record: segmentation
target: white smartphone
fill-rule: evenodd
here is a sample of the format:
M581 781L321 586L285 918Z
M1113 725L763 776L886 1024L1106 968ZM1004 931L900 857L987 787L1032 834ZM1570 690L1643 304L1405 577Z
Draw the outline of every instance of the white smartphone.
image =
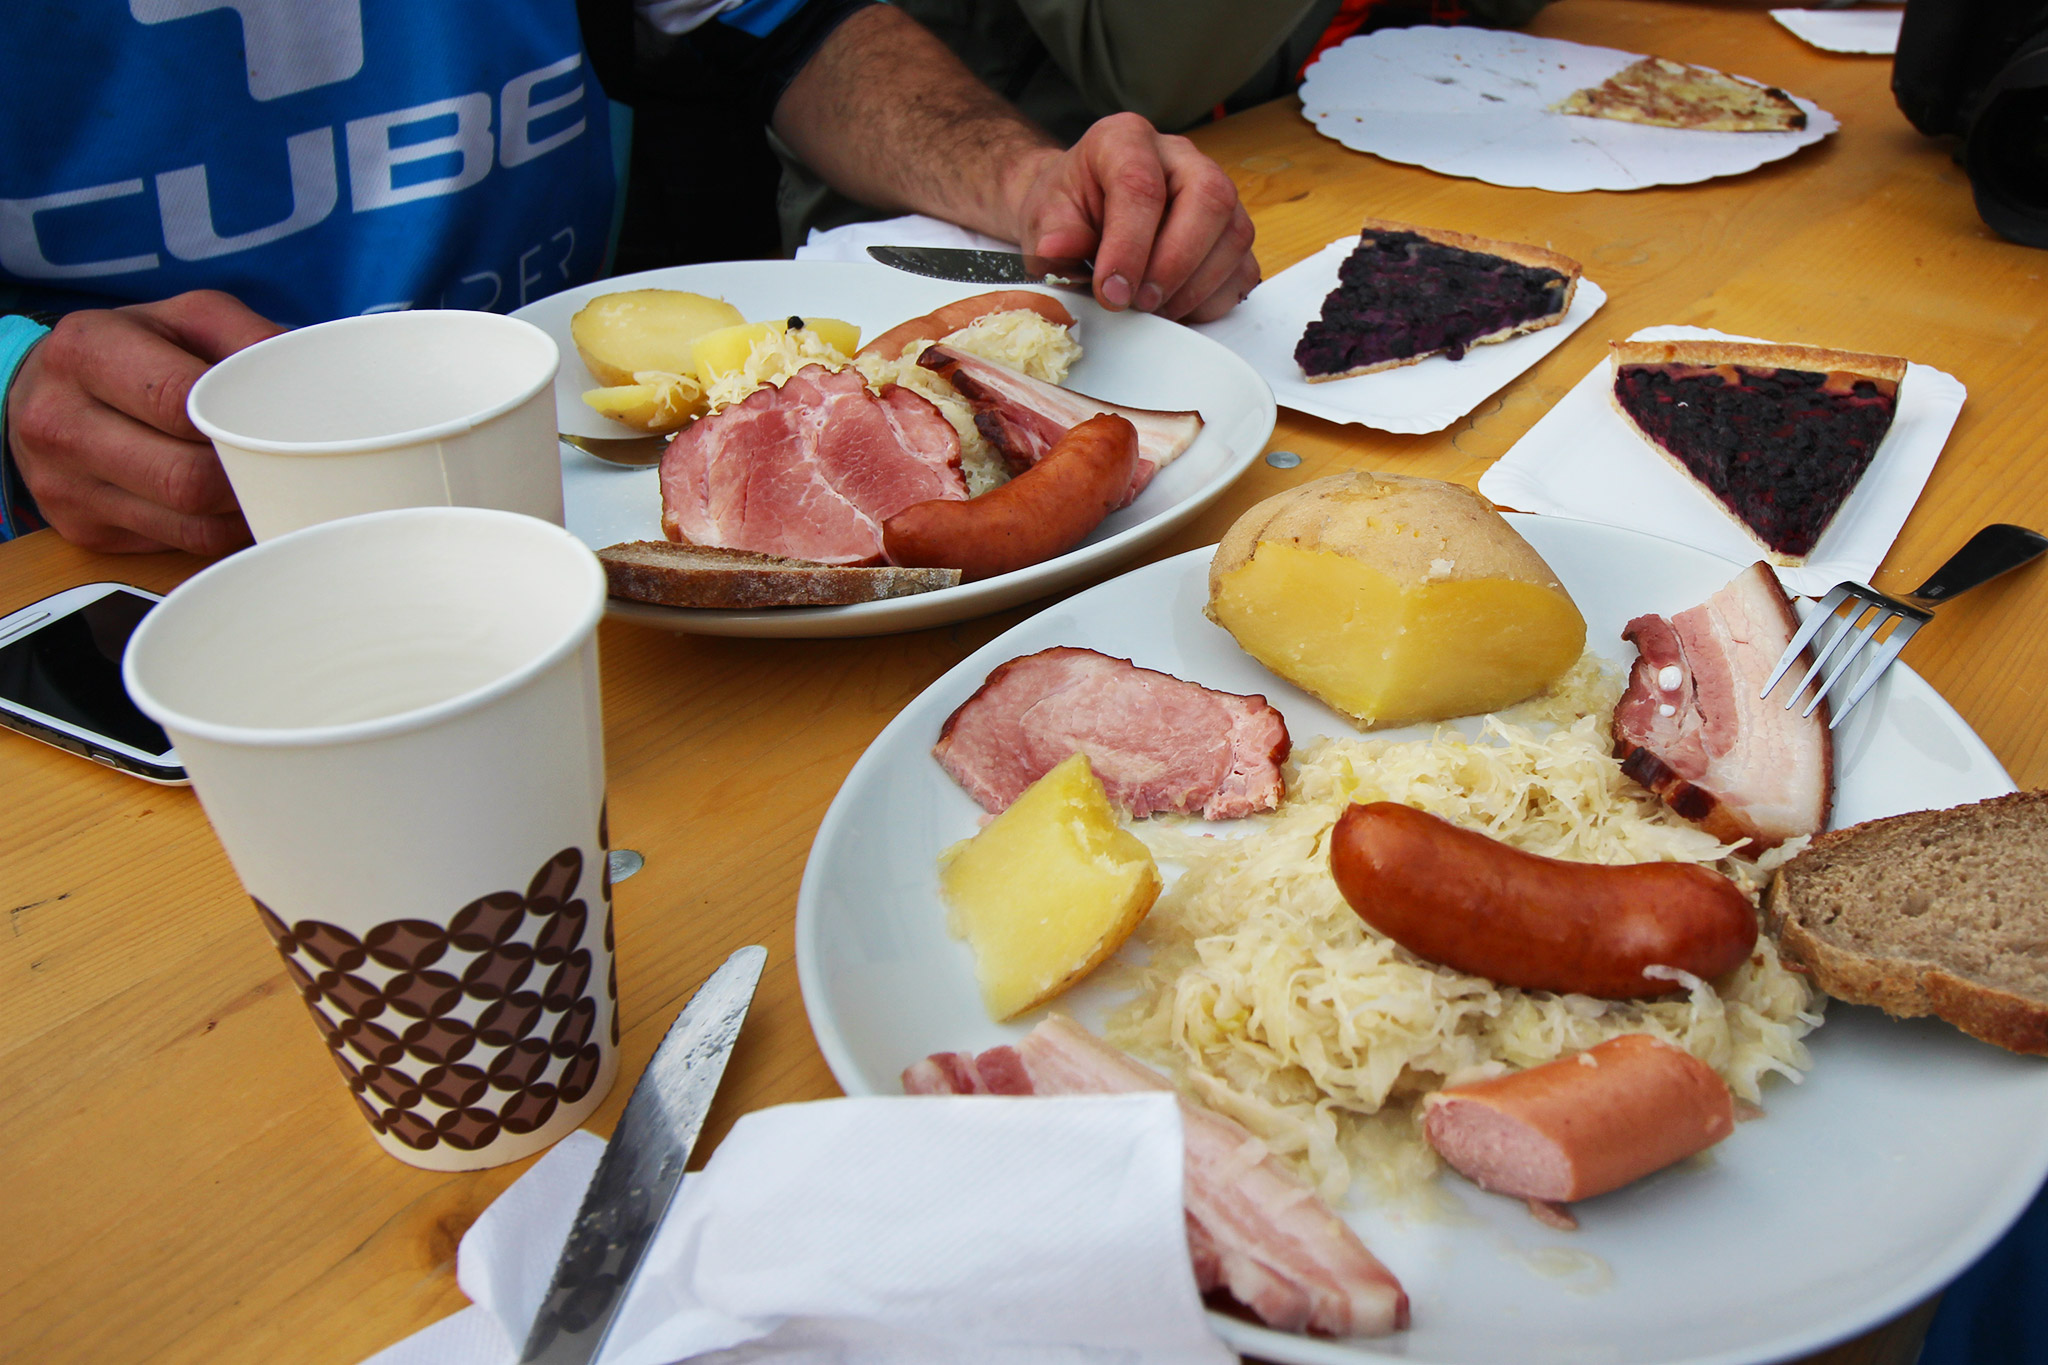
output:
M190 782L165 731L136 707L122 683L121 662L130 634L161 596L122 583L102 582L71 588L0 618L0 725L124 772L159 784L186 785Z

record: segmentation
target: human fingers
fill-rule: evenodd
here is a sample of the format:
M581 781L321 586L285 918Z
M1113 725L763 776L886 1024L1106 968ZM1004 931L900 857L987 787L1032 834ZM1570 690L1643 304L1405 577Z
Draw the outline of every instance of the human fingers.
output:
M242 349L289 330L253 311L231 294L215 290L197 290L149 304L135 305L119 310L144 322L190 353L212 364Z
M1249 295L1261 278L1260 267L1250 248L1254 234L1249 215L1240 206L1231 226L1212 246L1209 254L1179 291L1169 297L1155 311L1161 316L1189 323L1207 322L1223 316Z
M1097 300L1114 311L1134 306L1146 281L1152 244L1166 208L1168 193L1166 170L1159 158L1156 133L1144 118L1127 112L1098 120L1062 158L1052 183L1051 202L1040 212L1044 231L1035 249L1041 254L1092 255L1095 268L1094 283Z
M1158 151L1168 177L1169 199L1165 217L1153 242L1146 281L1137 298L1137 307L1171 318L1182 318L1228 289L1231 306L1248 286L1239 282L1246 271L1255 230L1233 183L1217 164L1182 137L1160 137ZM1248 266L1255 282L1256 264Z

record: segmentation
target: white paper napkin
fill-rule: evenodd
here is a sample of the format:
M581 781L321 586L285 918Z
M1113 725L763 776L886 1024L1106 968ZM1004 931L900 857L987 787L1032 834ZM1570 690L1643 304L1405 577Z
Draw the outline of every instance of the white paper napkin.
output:
M1458 362L1440 356L1379 373L1317 383L1306 381L1294 359L1294 348L1308 322L1319 315L1323 301L1338 283L1338 268L1358 242L1356 235L1337 241L1260 284L1246 300L1224 318L1193 328L1241 356L1267 381L1280 405L1336 422L1362 424L1393 433L1426 433L1447 427L1556 348L1603 305L1607 295L1593 282L1582 277L1566 316L1557 325L1501 342L1472 347Z
M883 220L858 222L827 230L812 229L805 244L794 252L795 259L872 261L865 248L871 245L905 245L951 247L1016 251L1017 246L963 227L922 215L909 215Z
M702 1171L687 1177L650 1247L602 1358L605 1365L660 1365L686 1359L861 1365L931 1365L968 1359L1014 1365L1227 1365L1238 1358L1208 1328L1188 1257L1182 1197L1182 1134L1175 1098L1165 1093L1068 1097L865 1097L782 1106L742 1116ZM403 1340L364 1365L511 1365L540 1301L604 1143L583 1133L562 1142L493 1203L461 1240L457 1280L476 1305Z
M1842 10L1774 9L1769 12L1777 22L1807 43L1824 50L1845 53L1887 55L1895 53L1903 15L1902 8Z
M1612 364L1603 360L1479 478L1478 490L1497 503L1520 510L1642 530L1747 564L1762 558L1761 550L1725 514L1628 428L1611 404ZM1911 511L1940 454L1967 393L1953 375L1909 361L1891 427L1870 466L1803 567L1776 570L1788 594L1818 597L1843 580L1869 582ZM1629 339L1687 337L1745 341L1759 340L1696 327L1662 326L1639 330Z

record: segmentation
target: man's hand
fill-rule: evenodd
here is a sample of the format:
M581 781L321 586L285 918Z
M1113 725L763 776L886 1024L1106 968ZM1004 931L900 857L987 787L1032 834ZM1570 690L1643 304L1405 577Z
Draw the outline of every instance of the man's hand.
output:
M1260 281L1259 267L1250 252L1255 230L1227 174L1183 137L1158 134L1144 118L1128 113L1101 119L1066 153L1041 152L1017 212L1019 241L1025 250L1038 255L1091 257L1094 263L1097 300L1112 309L1132 308L1190 322L1209 321L1226 313Z
M27 355L7 395L6 424L14 466L33 495L44 519L67 540L101 553L176 549L217 557L249 543L251 537L212 445L188 420L185 401L194 382L213 362L284 330L224 293L198 290L155 303L69 314Z

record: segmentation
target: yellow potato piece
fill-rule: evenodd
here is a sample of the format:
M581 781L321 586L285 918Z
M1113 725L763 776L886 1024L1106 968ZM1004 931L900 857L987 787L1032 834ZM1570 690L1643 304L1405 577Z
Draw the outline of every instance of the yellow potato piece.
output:
M660 376L647 382L589 390L582 395L583 401L601 415L635 429L652 434L667 434L675 431L704 411L702 390L693 379L685 376Z
M689 350L699 335L744 321L738 309L722 300L684 291L648 289L605 294L591 300L572 317L570 328L573 342L588 369L601 385L615 387L632 385L637 372L689 373Z
M984 1005L995 1020L1008 1019L1056 997L1113 954L1148 912L1162 887L1154 860L1142 842L1123 828L1085 756L1076 753L1047 773L970 840L952 846L941 858L941 890L950 908L949 928L972 947Z
M789 318L783 318L723 327L700 336L692 348L690 370L707 389L723 376L737 373L745 368L755 346L763 342L778 342L789 329ZM803 325L821 340L849 359L858 348L859 328L838 319L803 316Z
M1572 666L1585 647L1584 618L1542 558L1482 498L1461 486L1395 476L1354 473L1316 480L1254 506L1228 532L1211 565L1208 615L1269 669L1370 729L1495 711L1544 691Z

